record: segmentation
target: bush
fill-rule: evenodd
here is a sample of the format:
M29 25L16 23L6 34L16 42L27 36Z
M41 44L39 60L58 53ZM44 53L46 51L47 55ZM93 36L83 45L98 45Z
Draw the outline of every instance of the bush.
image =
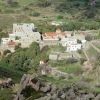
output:
M25 7L24 9L23 7L23 11L26 11L31 9L29 7Z
M82 54L82 50L78 50L78 53L81 54Z
M3 54L6 55L9 53L11 53L11 51L7 49L7 50L4 51Z
M85 40L90 41L92 40L92 36L88 34L88 35L85 36Z
M13 2L9 5L12 7L18 7L19 5L19 3L17 2Z
M85 63L84 62L86 61L86 58L80 58L80 63L81 65Z
M45 62L48 61L49 57L48 54L49 48L50 47L46 46L42 48L40 56L40 60L44 60Z
M12 68L6 67L3 66L2 68L0 65L0 77L5 77L9 78L9 77L13 79L15 80L13 81L20 81L20 79L24 73L20 71L16 70Z
M36 12L34 12L33 11L32 16L36 17L40 16L40 13Z
M66 76L59 76L59 80L66 79Z
M40 7L45 7L43 8L50 6L51 4L51 0L38 0L38 4L36 4Z
M74 58L68 58L66 62L67 64L72 63L70 64L78 62L78 60Z
M15 50L17 50L21 48L21 43L19 43L15 46Z
M8 34L4 32L0 32L0 38L2 38L5 37L3 38L8 37ZM2 31L1 29L0 31Z
M16 35L15 40L19 40L21 38L17 36Z
M81 40L77 39L77 43L81 44L82 43Z
M63 17L64 16L61 15L57 16L57 19L63 19Z

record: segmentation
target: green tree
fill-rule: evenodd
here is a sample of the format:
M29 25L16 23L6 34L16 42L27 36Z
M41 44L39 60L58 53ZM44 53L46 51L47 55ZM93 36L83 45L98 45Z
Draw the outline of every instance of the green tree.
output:
M47 61L49 58L49 53L48 55L49 51L49 47L48 46L44 46L46 47L42 48L40 55L40 60Z
M8 50L4 50L3 54L4 56L8 54L9 53L11 53L11 51L7 49Z
M74 58L68 58L66 62L67 64L71 64L79 62L78 61L78 60Z
M77 39L77 43L81 44L82 43L81 40Z
M33 59L34 58L38 55L40 54L40 48L38 43L34 42L30 45L30 47L27 51L27 56L28 54L29 58Z

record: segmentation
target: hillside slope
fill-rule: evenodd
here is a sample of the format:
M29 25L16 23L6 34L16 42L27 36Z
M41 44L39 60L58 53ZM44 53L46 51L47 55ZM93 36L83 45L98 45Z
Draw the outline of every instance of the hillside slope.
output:
M52 27L49 25L51 21L60 21L65 22L65 30L84 29L99 29L100 27L100 7L100 0L93 0L95 1L89 0L16 0L0 0L0 22L3 24L0 24L0 29L7 31L11 30L12 24L16 22L33 22L38 26L39 30L47 31L51 30L52 32Z

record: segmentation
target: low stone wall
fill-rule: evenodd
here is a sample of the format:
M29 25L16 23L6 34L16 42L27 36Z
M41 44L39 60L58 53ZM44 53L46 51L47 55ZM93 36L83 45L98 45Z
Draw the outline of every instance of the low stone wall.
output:
M69 53L64 53L56 52L58 53L55 52L50 54L49 55L49 59L52 60L67 60L68 58L75 57L73 58L77 57L73 54Z

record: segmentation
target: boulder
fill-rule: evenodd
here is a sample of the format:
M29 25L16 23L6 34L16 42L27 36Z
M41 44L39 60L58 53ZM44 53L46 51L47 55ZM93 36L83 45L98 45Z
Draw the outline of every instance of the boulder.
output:
M95 98L94 100L100 100L100 94L98 94Z
M58 97L56 93L54 93L51 98L51 100L56 100L57 96Z
M57 87L56 86L52 84L51 87L51 93L56 93L57 91Z
M82 97L76 96L77 97L73 100L83 100Z
M66 96L66 94L64 92L61 96L61 100L65 100Z
M83 99L84 100L94 100L94 95L92 93L88 93L90 94L87 94L82 97Z
M51 90L51 84L46 84L45 86L41 87L40 86L40 91L44 92L44 93L52 91Z

